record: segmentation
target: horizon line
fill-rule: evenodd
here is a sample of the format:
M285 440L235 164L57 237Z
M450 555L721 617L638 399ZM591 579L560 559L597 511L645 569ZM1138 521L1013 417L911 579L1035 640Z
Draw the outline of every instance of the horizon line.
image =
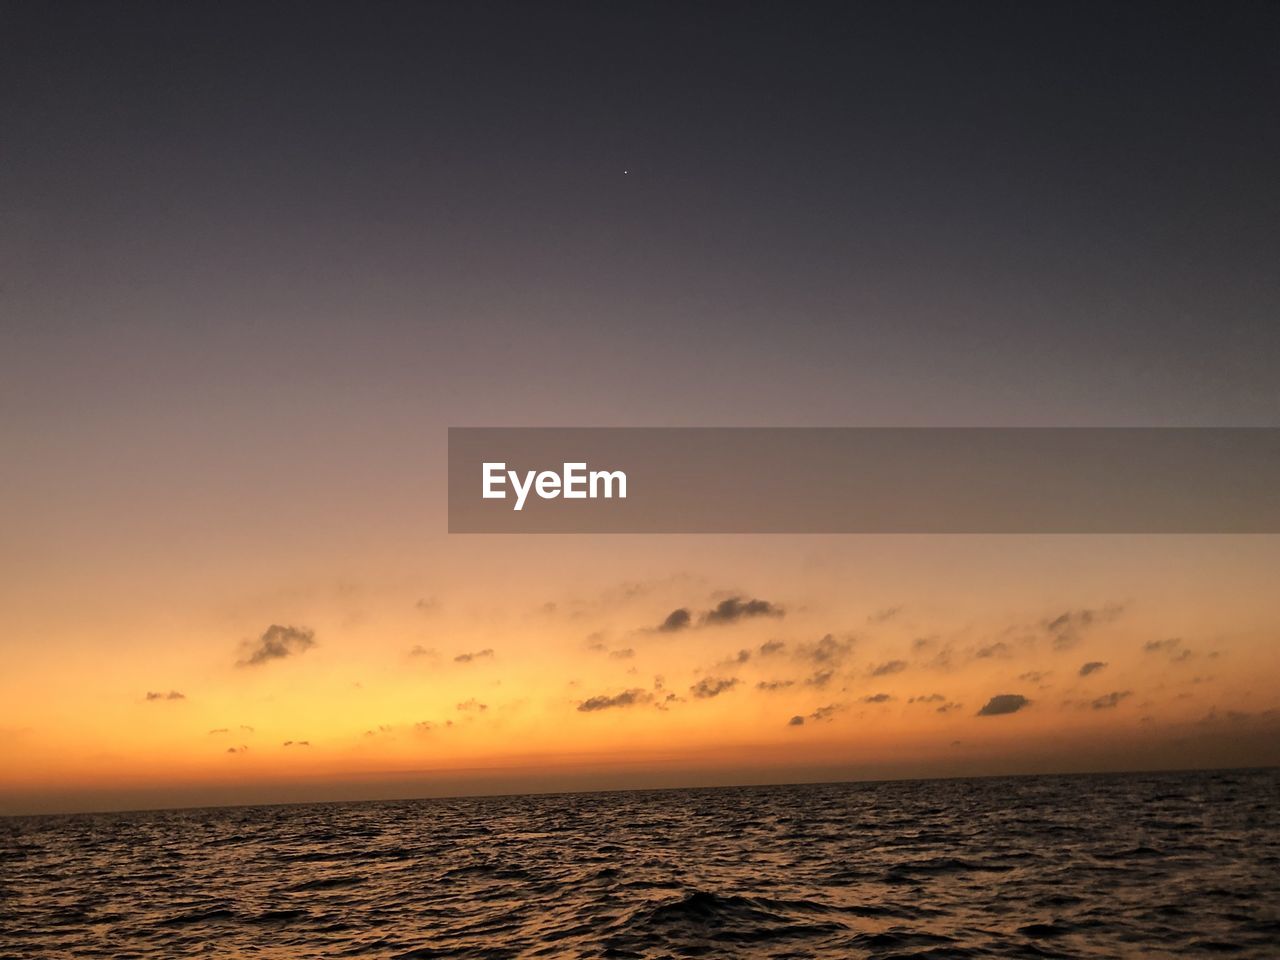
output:
M578 796L637 793L684 792L789 787L855 785L871 786L883 784L1047 778L1118 777L1203 773L1253 773L1280 770L1280 763L1242 766L1070 771L959 775L886 777L863 779L830 779L743 783L564 790L537 790L504 792L444 794L411 797L316 800L296 800L253 803L199 804L162 807L142 807L110 810L100 809L36 813L0 813L0 820L92 816L117 816L169 812L387 803L419 803L437 801L535 797Z

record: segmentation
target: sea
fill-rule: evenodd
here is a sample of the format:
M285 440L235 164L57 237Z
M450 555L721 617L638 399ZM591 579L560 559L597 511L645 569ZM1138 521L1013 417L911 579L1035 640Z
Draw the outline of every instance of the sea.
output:
M0 958L516 958L733 958L1280 957L1280 770L1260 770L820 784L240 807L0 819Z

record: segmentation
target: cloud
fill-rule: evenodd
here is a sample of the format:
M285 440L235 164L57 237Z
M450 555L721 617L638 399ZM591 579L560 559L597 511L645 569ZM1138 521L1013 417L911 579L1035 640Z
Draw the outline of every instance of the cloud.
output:
M470 711L483 712L488 709L488 705L480 702L474 698L456 704L457 711Z
M237 666L259 666L274 660L283 659L296 654L301 654L315 645L314 631L309 629L273 624L261 636L255 645L251 645L248 657L237 662Z
M633 688L612 696L604 695L594 696L580 703L576 709L580 712L593 712L613 708L628 707L641 704L649 703L653 698L652 694L645 690L638 688Z
M840 704L831 704L817 708L807 716L795 715L788 720L788 726L803 726L809 720L816 722L826 722L831 720L838 711L842 708Z
M769 601L753 598L732 597L722 601L716 607L702 614L702 623L709 625L725 625L735 623L744 619L763 616L772 617L780 617L785 614L782 609Z
M208 735L218 735L230 733L228 728L216 728L208 731Z
M430 733L442 727L447 729L455 726L453 719L448 719L441 723L429 720L416 722L413 726L414 731L421 734ZM379 727L379 731L393 729L390 727Z
M774 691L790 687L794 685L795 681L787 680L759 681L756 685L756 689L764 691Z
M225 752L231 754L239 754L248 752L249 748L244 745L238 746L240 747L232 746L227 748Z
M635 656L635 652L633 648L624 648L611 651L608 655L610 659L630 659Z
M978 712L977 716L995 716L1015 713L1032 703L1026 697L1016 694L1001 694L992 697Z
M303 740L296 741L290 740L283 743L283 747L309 747L310 745L309 741Z
M695 697L705 699L712 698L735 687L740 681L736 678L704 678L689 689Z
M656 629L660 632L675 632L689 627L692 621L692 613L686 608L677 608L670 613Z
M1132 691L1114 691L1092 701L1090 705L1094 710L1114 708L1124 699L1132 695Z
M821 689L826 687L834 677L834 670L830 669L824 669L816 672L804 681L805 685Z
M1081 609L1073 611L1067 611L1052 619L1044 622L1044 629L1052 639L1054 647L1058 649L1066 649L1076 644L1083 632L1093 626L1115 620L1123 611L1123 606L1118 604L1110 604L1098 609Z
M774 639L761 644L758 651L761 656L769 656L781 652L785 647L785 641Z
M963 704L954 702L947 702L937 707L936 712L940 714L946 714L962 708Z
M861 702L869 704L879 704L889 702L893 700L893 696L887 693L883 692L865 696L861 698Z
M853 645L853 638L838 639L832 634L828 633L815 642L802 644L796 649L796 656L801 659L805 659L817 664L837 664L842 662L851 652Z
M1083 664L1078 671L1079 675L1083 677L1102 670L1108 665L1106 662L1095 661L1091 661Z
M753 655L752 650L744 648L722 659L716 664L716 668L731 670L749 663Z
M1049 675L1049 672L1035 671L1029 671L1019 675L1018 679L1032 683L1039 683Z
M907 668L907 662L900 660L891 660L872 667L869 672L870 676L877 677L886 676L901 672Z
M1146 642L1143 648L1145 653L1161 653L1166 654L1171 662L1182 662L1188 660L1194 655L1191 650L1183 648L1181 638L1171 638Z
M418 644L413 646L407 653L407 656L414 658L421 657L433 657L437 656L436 650Z
M977 649L974 654L975 658L980 659L1003 658L1008 656L1010 651L1008 645L1000 640L991 644Z
M469 663L479 659L495 657L493 648L486 648L481 651L460 653L454 657L454 662L461 663Z
M908 704L921 703L944 702L946 698L942 694L934 693L935 694L913 696L908 699Z
M902 610L902 606L894 606L881 609L868 616L867 621L868 624L876 624L885 622L897 616Z
M949 670L952 668L953 652L953 647L951 642L947 642L937 649L933 656L927 665L932 669L943 670Z
M175 690L172 690L167 693L155 692L148 691L145 695L146 701L170 701L185 700L186 698L184 694Z
M440 608L440 601L434 597L428 597L417 600L414 607L420 612L426 614L431 614L437 612Z

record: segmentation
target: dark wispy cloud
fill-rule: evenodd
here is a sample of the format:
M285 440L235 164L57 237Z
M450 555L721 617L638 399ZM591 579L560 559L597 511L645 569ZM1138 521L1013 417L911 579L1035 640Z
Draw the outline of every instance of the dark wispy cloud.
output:
M705 625L723 625L735 623L745 619L760 617L780 617L785 614L781 608L767 600L735 596L722 601L714 608L704 613L701 619Z
M576 709L581 712L595 712L608 709L628 707L652 702L653 696L650 692L640 688L633 688L614 695L597 695L582 701Z
M932 657L928 660L926 665L931 669L942 670L952 670L954 650L952 643L948 641L935 649Z
M731 625L747 619L762 617L780 617L784 615L783 609L770 601L754 598L735 596L722 601L712 608L701 613L696 620L698 626L720 626ZM655 628L658 632L675 632L692 627L696 621L690 608L681 607L674 610Z
M781 652L785 647L785 641L774 639L761 644L758 650L760 656L770 656Z
M283 747L309 747L310 745L309 741L305 740L300 740L296 741L291 740L283 742Z
M1016 694L1001 694L992 697L978 712L977 716L991 716L1014 714L1032 703L1024 696Z
M867 616L867 624L876 624L883 623L897 616L902 610L901 606L885 607Z
M953 702L947 702L937 707L936 712L940 714L946 714L961 709L964 704Z
M1103 670L1109 664L1099 661L1091 661L1083 664L1079 669L1078 674L1083 677Z
M633 648L623 648L610 651L608 655L610 659L616 659L620 660L625 659L630 659L635 656L635 652Z
M184 694L176 690L172 690L166 693L146 691L145 698L148 701L177 701L186 699Z
M907 702L910 704L919 703L945 702L946 698L941 694L937 693L927 695L919 695L910 697Z
M483 712L488 709L488 705L480 702L475 697L456 704L457 711L466 711Z
M804 680L804 685L821 689L829 685L835 676L835 670L828 668L816 672Z
M984 659L1007 658L1011 653L1008 644L1002 641L998 641L979 648L974 651L974 657L977 659Z
M1122 701L1132 695L1132 691L1114 691L1094 699L1090 704L1091 708L1097 710L1114 708Z
M831 704L814 709L809 715L795 715L788 720L787 725L792 726L803 726L807 721L822 722L827 722L833 719L836 713L843 707L839 704Z
M455 726L453 719L449 719L442 722L427 720L415 722L413 726L414 732L418 734L431 734L438 730L446 730ZM385 729L380 726L380 730Z
M237 666L245 667L260 666L269 662L303 653L316 645L313 630L291 626L272 624L259 638L256 642L248 645L247 656L237 662Z
M437 657L437 651L431 648L424 647L423 645L418 644L410 648L406 655L412 658L427 657Z
M689 627L692 622L692 613L686 608L678 608L670 612L656 629L660 632L675 632Z
M674 693L666 691L664 678L660 675L654 676L653 689L658 698L655 703L655 707L660 710L665 711L669 709L670 704L677 702L685 702Z
M730 655L719 662L718 666L722 668L726 668L730 669L747 664L752 659L752 651L748 649L742 649Z
M774 691L787 688L793 686L795 681L787 679L783 680L759 681L756 685L756 689L764 691Z
M249 751L249 747L244 745L238 746L240 747L232 746L227 748L225 752L231 754L241 754Z
M493 648L486 648L482 650L473 652L466 652L458 654L453 658L455 663L469 663L479 659L492 658L495 656Z
M868 704L880 704L892 701L894 697L886 692L879 693L863 696L860 702Z
M795 651L795 657L817 664L838 664L843 662L849 655L852 650L854 641L850 637L838 638L829 633L821 637L818 641L800 644Z
M874 666L869 669L869 675L875 677L887 676L901 672L906 669L908 665L905 661L899 660L891 660Z
M689 689L694 697L703 699L712 698L734 688L740 681L736 678L721 678L709 677L701 680Z
M1026 682L1035 683L1039 683L1049 676L1049 672L1041 671L1029 671L1019 675L1018 679Z
M1109 604L1100 608L1092 609L1086 608L1066 611L1059 615L1044 622L1043 626L1057 649L1066 649L1075 645L1084 631L1094 626L1115 620L1123 611L1123 606L1119 604Z
M1181 662L1190 659L1193 655L1192 651L1183 646L1183 641L1179 638L1167 638L1169 639L1154 640L1146 642L1143 648L1144 652L1151 654L1162 654L1167 656L1171 662Z

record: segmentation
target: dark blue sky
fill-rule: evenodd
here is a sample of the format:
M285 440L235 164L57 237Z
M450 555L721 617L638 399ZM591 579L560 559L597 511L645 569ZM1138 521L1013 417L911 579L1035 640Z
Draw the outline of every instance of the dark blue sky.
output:
M58 5L5 3L0 14L0 109L6 141L0 173L4 396L26 426L66 426L72 407L88 417L185 409L188 423L249 423L251 409L331 418L333 396L361 417L431 422L1275 424L1280 416L1280 123L1280 9L1273 4L535 4Z

